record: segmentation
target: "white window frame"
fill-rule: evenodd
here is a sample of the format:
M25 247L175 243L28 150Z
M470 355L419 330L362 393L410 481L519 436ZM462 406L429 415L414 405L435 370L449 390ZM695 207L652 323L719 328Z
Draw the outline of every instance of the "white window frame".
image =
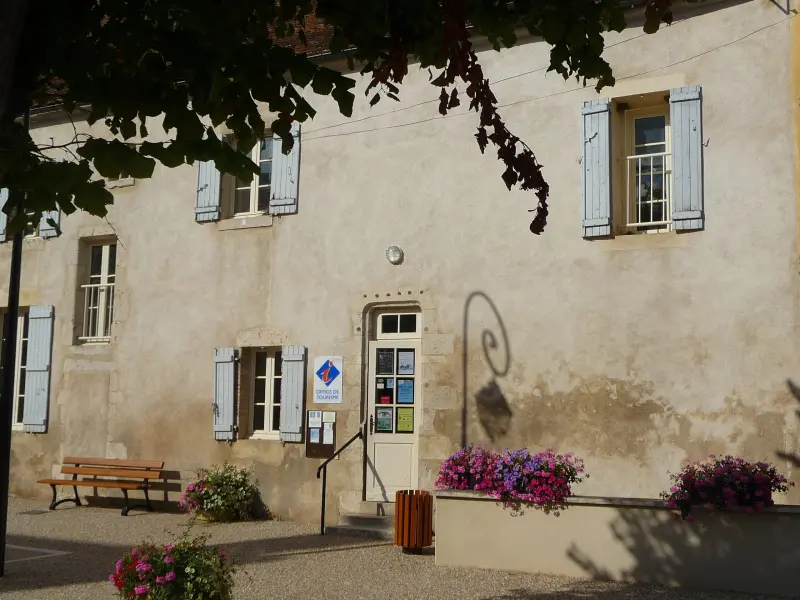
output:
M86 279L88 283L81 286L84 292L83 333L78 339L85 344L109 344L111 340L115 305L116 269L116 263L113 275L109 274L111 247L117 245L116 240L103 243L90 244L87 256L88 263ZM98 281L92 281L91 266L92 252L95 247L101 247L101 270ZM90 315L90 309L96 310L94 320ZM92 305L96 302L96 306Z
M251 349L250 356L251 389L250 394L250 424L251 439L280 440L280 422L273 424L273 416L274 406L281 406L281 397L274 398L274 385L275 379L283 379L282 367L278 376L276 366L277 362L282 359L282 347L260 347ZM261 405L265 406L264 429L255 429L255 405ZM257 358L258 354L266 354L266 372L262 375L257 374ZM265 397L261 399L256 399L256 382L259 378L266 380L265 387Z
M672 230L672 166L671 143L670 116L669 106L666 104L655 106L625 110L625 131L624 186L626 193L624 206L625 226L628 233L649 234L664 233ZM645 222L640 222L635 218L638 205L638 197L636 187L635 161L642 161L662 154L664 167L663 176L664 192L666 199L666 218L653 226ZM635 124L636 120L651 117L665 117L665 130L664 153L637 155L635 140Z
M12 426L12 430L23 430L24 414L20 414L20 399L25 397L25 387L21 385L21 377L22 373L26 368L27 356L25 343L28 339L29 311L28 307L19 307L19 313L17 319L17 336L15 354L14 379ZM5 323L5 316L8 313L3 313L3 323ZM3 331L3 336L7 335L7 331Z
M272 152L269 159L264 161L260 161L261 143L274 144L270 133L263 140L259 140L250 151L249 156L259 168L259 173L254 174L249 186L238 187L238 179L232 175L232 191L230 197L231 208L230 213L234 218L243 218L267 214L269 213L269 200L266 208L262 210L258 209L259 189L262 187L269 187L270 191L270 199L272 192L272 173L269 186L259 186L260 174L260 164L268 162L272 163L274 160L274 146L271 148ZM236 197L237 191L246 189L250 187L250 201L248 211L236 212Z
M420 311L411 310L401 311L383 311L376 314L375 329L375 340L416 339L421 338L422 330L422 316ZM416 315L415 326L415 330L411 332L382 333L382 319L388 316L398 316L398 330L399 328L399 319L406 315Z

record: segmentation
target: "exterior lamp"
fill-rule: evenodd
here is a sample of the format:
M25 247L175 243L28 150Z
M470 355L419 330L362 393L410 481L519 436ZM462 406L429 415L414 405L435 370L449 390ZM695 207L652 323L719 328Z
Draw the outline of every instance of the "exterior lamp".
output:
M388 247L386 251L386 257L389 262L393 265L398 265L403 262L404 254L402 249L397 246L393 245Z

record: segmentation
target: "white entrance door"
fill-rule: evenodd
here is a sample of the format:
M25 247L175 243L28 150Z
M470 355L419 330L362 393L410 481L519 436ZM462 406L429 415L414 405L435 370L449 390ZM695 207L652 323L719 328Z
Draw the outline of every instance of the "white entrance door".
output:
M367 485L366 496L368 500L394 501L396 491L416 488L418 483L417 473L418 453L417 447L418 431L421 424L420 389L420 340L389 339L370 342L368 392Z

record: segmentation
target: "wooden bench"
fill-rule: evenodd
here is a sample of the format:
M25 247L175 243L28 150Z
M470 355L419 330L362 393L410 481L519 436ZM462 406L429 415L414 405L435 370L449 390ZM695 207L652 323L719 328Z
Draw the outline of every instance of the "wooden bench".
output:
M145 508L149 511L153 511L148 494L149 481L161 479L161 472L164 465L163 461L130 460L78 457L66 457L61 468L61 475L72 475L72 479L40 479L38 483L51 485L53 496L49 509L54 511L58 505L67 502L73 502L78 506L82 505L78 492L78 487L119 489L124 493L125 505L121 513L125 517L132 508ZM145 504L130 505L128 490L143 490L145 498ZM57 486L73 486L74 497L57 500Z

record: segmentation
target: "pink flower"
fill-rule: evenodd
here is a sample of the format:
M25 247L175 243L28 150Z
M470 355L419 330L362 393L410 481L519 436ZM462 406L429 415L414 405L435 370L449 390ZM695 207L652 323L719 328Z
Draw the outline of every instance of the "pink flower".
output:
M165 579L166 581L170 582L175 581L176 577L176 576L175 572L171 571L166 574Z
M111 574L108 576L108 580L113 583L116 581L116 576L113 574Z
M157 576L156 578L156 582L157 584L162 585L166 583L166 578L161 576Z
M149 585L141 585L135 587L134 590L136 594L141 596L147 594L149 590Z
M165 556L164 561L166 564L171 564L175 562L174 556L170 555L166 555L168 556Z

